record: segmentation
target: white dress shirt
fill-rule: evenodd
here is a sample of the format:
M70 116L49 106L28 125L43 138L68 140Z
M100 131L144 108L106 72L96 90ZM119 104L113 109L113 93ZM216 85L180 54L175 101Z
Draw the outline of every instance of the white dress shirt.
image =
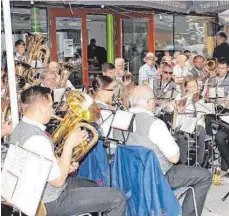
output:
M31 137L24 143L23 148L24 148L30 151L39 155L41 155L50 160L53 162L52 165L48 178L48 182L49 182L57 178L61 175L61 172L57 161L55 155L54 157L53 147L50 143L48 139L45 136L35 135ZM40 123L38 122L25 117L23 117L22 121L26 122L25 123L33 125L39 128L43 131L45 131L46 127Z
M166 125L162 120L158 119L155 121L154 121L150 128L149 133L149 138L154 145L158 146L160 150L164 155L167 159L168 159L179 153L179 148L174 139L170 133ZM136 107L135 108L131 108L129 111L133 113L146 113L150 116L152 116L154 115L150 112L142 108ZM136 126L134 121L133 130L134 131L136 131Z
M179 78L184 77L185 77L189 74L189 70L187 66L185 64L185 68L184 66L183 71L179 65L177 65L173 67L173 74L174 76Z

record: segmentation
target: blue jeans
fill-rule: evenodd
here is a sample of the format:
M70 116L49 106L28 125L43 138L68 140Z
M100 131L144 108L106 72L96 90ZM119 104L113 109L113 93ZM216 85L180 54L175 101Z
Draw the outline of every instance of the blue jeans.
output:
M77 215L85 213L98 212L102 212L107 216L124 216L125 214L126 200L123 194L117 190L118 189L97 187L97 184L93 181L81 178L72 177L68 177L67 182L67 186L60 195L57 200L49 203L45 203L46 209L49 216L64 216Z

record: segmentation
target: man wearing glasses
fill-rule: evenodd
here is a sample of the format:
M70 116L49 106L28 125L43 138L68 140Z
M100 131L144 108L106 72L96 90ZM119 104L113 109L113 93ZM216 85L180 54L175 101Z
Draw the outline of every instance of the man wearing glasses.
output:
M154 90L153 91L155 98L159 98L165 96L168 91L171 91L172 93L172 89L174 92L175 90L177 87L177 86L173 79L173 70L172 66L168 64L164 64L163 68L162 66L162 71L161 75L159 79L154 79L154 78L150 80L149 87L150 87ZM174 94L173 96L175 96L175 91Z
M140 68L139 73L139 85L143 85L142 84L147 86L149 84L149 80L154 77L155 77L157 73L156 70L155 65L155 61L157 60L154 54L155 53L149 52L144 59L145 64Z

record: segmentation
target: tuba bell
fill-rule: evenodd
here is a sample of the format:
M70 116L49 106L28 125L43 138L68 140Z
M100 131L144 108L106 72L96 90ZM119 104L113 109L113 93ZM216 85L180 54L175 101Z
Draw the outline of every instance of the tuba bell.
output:
M60 157L62 153L64 144L67 137L75 127L82 127L92 132L93 137L91 141L86 141L80 144L73 149L72 158L71 162L76 162L80 160L96 143L98 139L98 134L95 128L86 122L93 122L97 121L100 117L100 110L97 104L93 100L92 98L84 93L82 93L77 90L71 90L67 97L67 101L69 108L68 112L66 114L63 119L58 118L56 119L61 120L61 123L53 133L51 137L53 141L54 145L54 152L56 156Z
M215 71L217 67L217 60L215 59L212 59L208 60L205 64L205 68L209 71Z

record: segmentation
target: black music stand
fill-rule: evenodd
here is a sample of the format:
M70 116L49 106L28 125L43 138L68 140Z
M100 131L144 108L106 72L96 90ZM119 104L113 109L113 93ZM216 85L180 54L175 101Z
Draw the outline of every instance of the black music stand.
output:
M135 115L133 113L132 118L131 118L127 129L128 135L126 139L124 135L124 130L121 130L121 131L123 135L123 141L111 138L110 139L110 135L112 130L113 129L119 130L119 128L114 128L113 125L113 124L116 119L114 118L118 117L116 115L118 111L119 110L114 111L113 111L106 109L100 109L102 110L106 110L111 112L111 114L103 120L102 118L102 122L99 126L98 124L98 129L103 124L110 118L112 117L111 124L110 123L108 132L104 138L103 136L99 138L100 140L104 141L104 147L107 148L108 148L108 155L109 171L110 187L112 187L112 167L113 155L111 152L111 142L115 143L117 145L125 145L131 131L132 133L132 127ZM126 111L122 111L120 109L119 112L124 112L129 113Z

